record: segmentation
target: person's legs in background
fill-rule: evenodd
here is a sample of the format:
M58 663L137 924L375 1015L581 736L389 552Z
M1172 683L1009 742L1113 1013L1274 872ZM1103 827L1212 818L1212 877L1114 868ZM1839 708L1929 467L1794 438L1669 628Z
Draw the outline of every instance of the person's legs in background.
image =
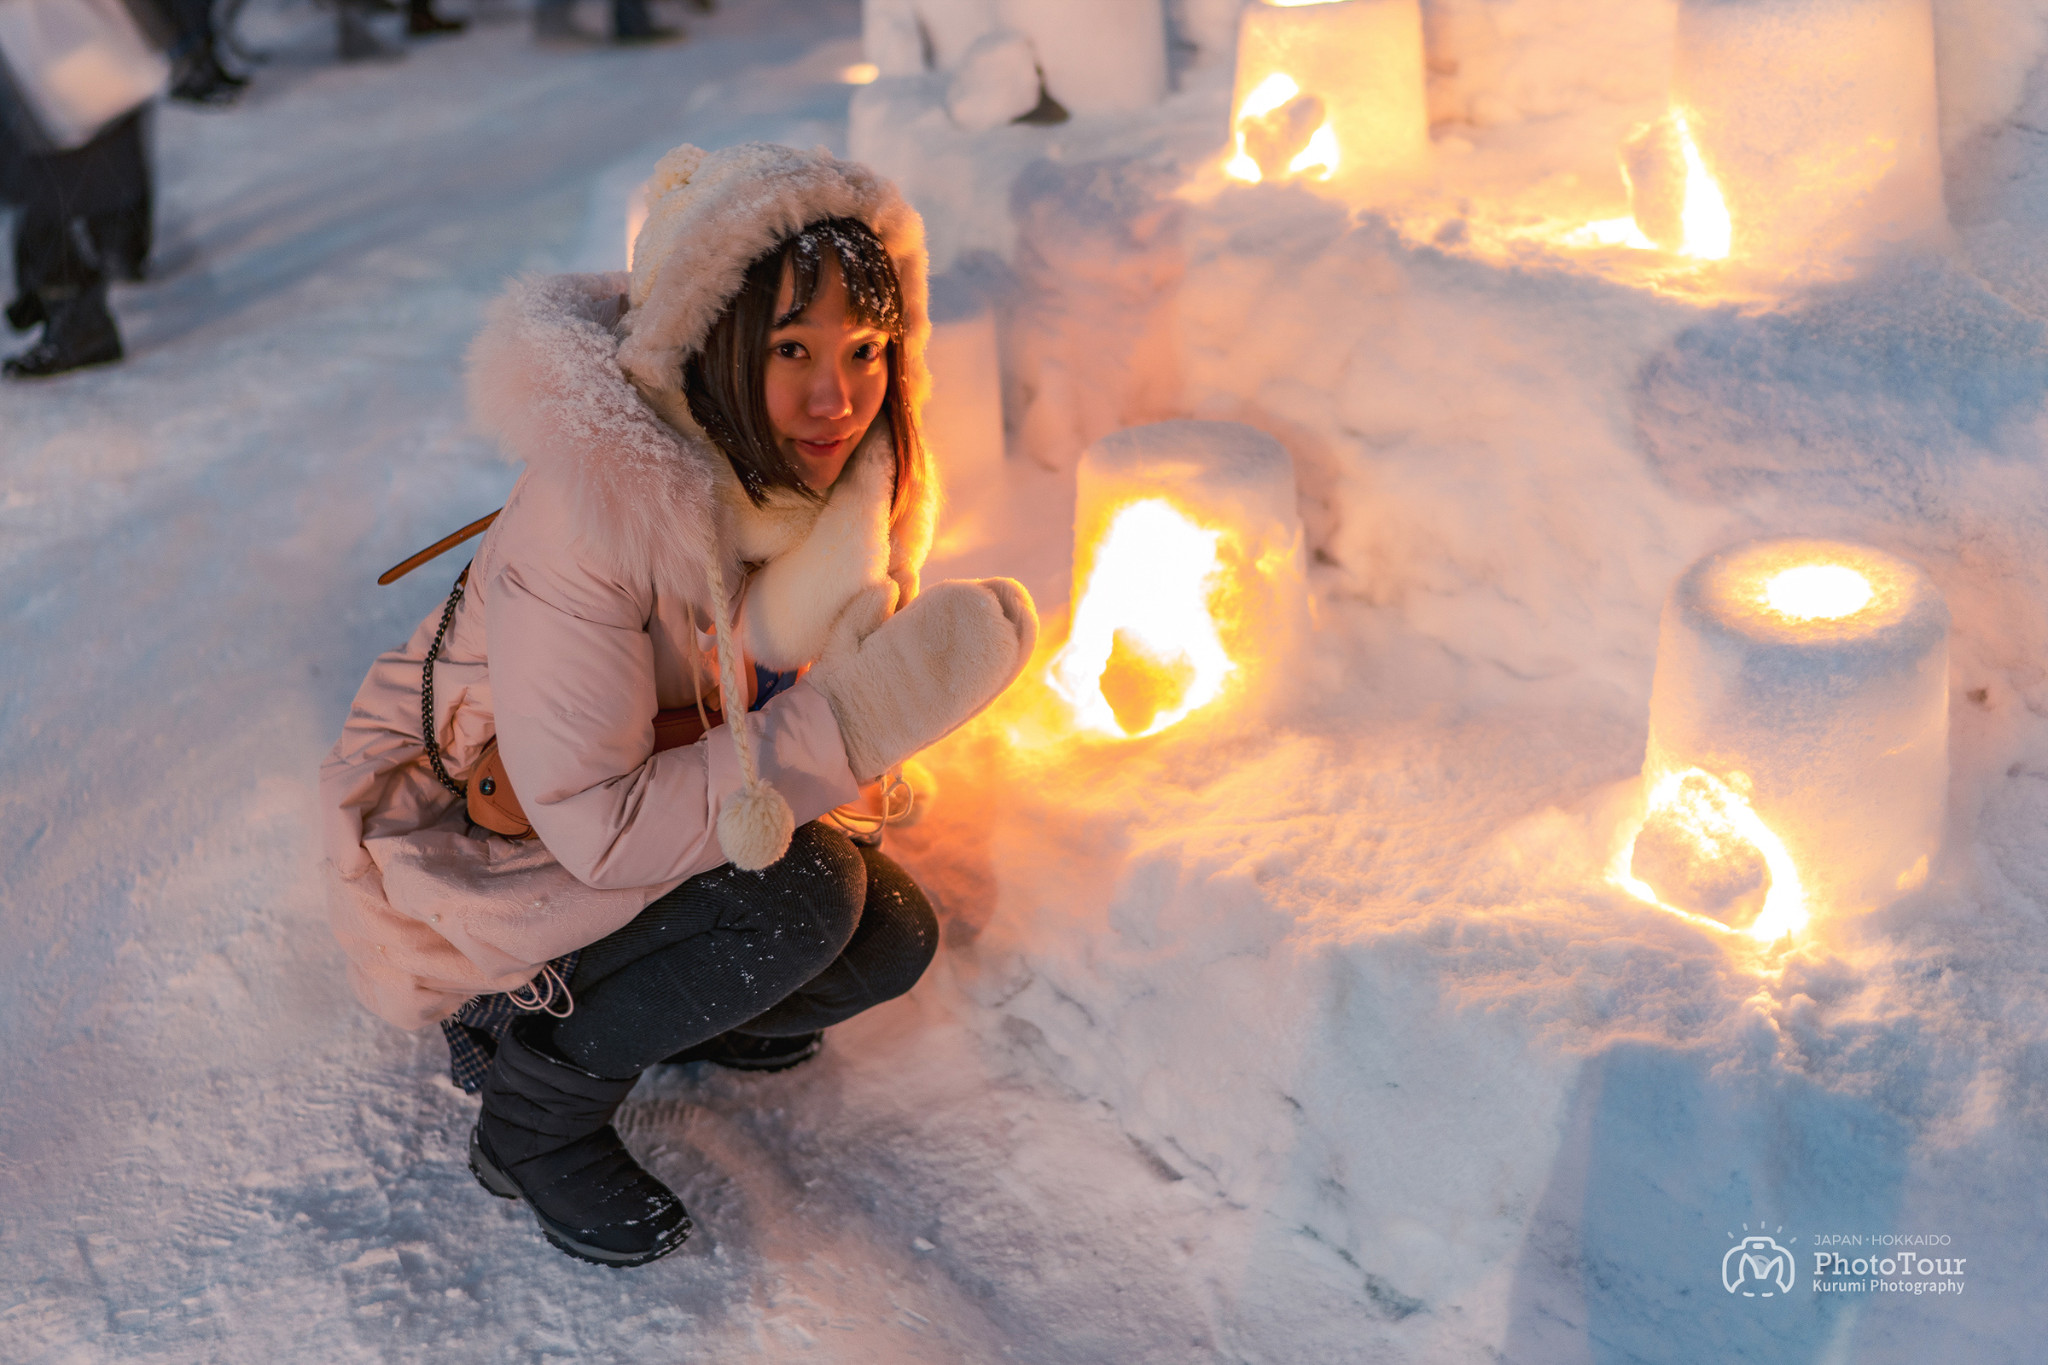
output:
M113 123L78 150L23 157L20 163L22 206L15 225L14 258L16 292L6 311L9 324L21 332L41 324L44 332L35 344L0 367L9 378L46 377L123 358L122 341L106 300L109 278L138 278L146 265L150 244L152 190L148 168L143 112L139 110Z
M652 16L647 0L612 0L613 40L618 43L645 44L672 41L683 37L681 29L657 23Z
M174 34L170 55L174 67L170 98L183 102L204 105L222 105L234 102L248 85L248 78L229 72L220 61L214 15L214 0L159 0L160 7Z

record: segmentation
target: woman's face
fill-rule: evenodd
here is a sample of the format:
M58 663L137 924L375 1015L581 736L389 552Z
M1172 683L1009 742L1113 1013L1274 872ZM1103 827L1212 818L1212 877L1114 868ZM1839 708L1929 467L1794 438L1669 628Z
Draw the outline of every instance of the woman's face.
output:
M848 311L846 289L837 259L825 253L813 299L800 317L770 333L765 382L766 408L777 444L799 469L807 486L822 492L833 484L881 409L887 392L887 333L856 321ZM777 302L777 317L786 312L794 295L793 270L785 264Z

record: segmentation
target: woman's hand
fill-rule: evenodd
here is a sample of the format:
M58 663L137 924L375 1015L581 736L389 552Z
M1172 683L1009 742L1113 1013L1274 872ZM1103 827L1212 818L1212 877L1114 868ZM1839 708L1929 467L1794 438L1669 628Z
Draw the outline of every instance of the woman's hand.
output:
M951 732L985 708L1020 675L1035 647L1038 620L1028 591L1011 579L942 582L928 589L902 611L892 615L898 591L892 582L864 590L844 608L820 657L806 677L831 703L855 778L866 783Z

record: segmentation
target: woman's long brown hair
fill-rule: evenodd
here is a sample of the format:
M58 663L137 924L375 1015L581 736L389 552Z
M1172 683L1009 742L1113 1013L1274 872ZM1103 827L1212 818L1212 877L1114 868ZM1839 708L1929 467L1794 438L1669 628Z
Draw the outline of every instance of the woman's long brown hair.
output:
M751 262L739 292L711 328L702 348L684 363L684 387L692 416L724 453L751 501L760 506L772 488L788 488L820 501L825 494L805 484L800 469L776 442L766 405L765 379L771 332L796 320L815 298L826 253L836 261L845 284L850 314L859 322L887 334L887 389L880 417L889 423L894 451L893 522L905 509L919 462L920 438L908 399L901 286L892 260L877 234L856 218L830 218L814 222ZM776 305L785 264L792 270L791 305L778 315Z

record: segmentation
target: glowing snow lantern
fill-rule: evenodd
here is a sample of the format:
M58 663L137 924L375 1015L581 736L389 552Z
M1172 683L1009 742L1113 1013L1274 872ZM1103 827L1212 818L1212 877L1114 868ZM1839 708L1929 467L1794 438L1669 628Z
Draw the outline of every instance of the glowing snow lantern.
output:
M1929 0L1681 0L1676 31L1672 115L1638 132L1623 151L1636 225L1659 246L1710 259L1732 256L1788 275L1826 277L1885 245L1937 237L1946 226L1938 136L1934 34Z
M1230 148L1225 173L1247 183L1294 179L1359 186L1377 177L1410 171L1422 162L1428 149L1424 53L1418 0L1262 0L1245 8L1240 22Z
M1229 422L1173 421L1127 429L1100 440L1083 455L1078 471L1074 563L1075 602L1069 638L1054 660L1047 678L1085 732L1122 738L1156 734L1227 694L1243 697L1259 661L1285 650L1302 622L1306 604L1302 537L1291 458L1279 444L1261 431Z
M1642 897L1772 942L1803 927L1812 913L1849 913L1878 906L1923 882L1942 833L1947 785L1947 608L1923 570L1875 549L1805 538L1754 541L1702 560L1680 580L1664 610L1651 705L1644 826L1618 858L1616 878Z

